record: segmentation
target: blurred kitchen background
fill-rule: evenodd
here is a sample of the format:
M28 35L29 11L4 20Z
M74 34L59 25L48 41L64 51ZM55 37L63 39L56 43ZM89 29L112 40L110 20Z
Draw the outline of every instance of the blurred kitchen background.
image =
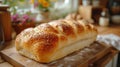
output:
M111 23L113 22L114 23L118 23L119 25L120 21L120 15L119 17L120 13L120 7L119 7L120 5L119 0L49 0L45 2L44 1L41 5L41 0L2 0L4 1L0 0L3 1L0 3L7 5L9 5L9 9L8 9L13 17L15 15L17 14L20 15L28 14L26 15L34 17L35 22L38 23L46 22L57 19L62 18L63 18L68 15L68 14L77 12L81 14L82 17L83 15L83 18L88 19L86 20L93 19L96 23L100 23L98 22L101 16L106 17L108 17Z
M114 24L116 25L120 25L120 0L0 0L0 40L2 45L2 42L8 41L15 38L15 35L19 34L20 32L26 28L30 27L34 27L39 24L44 23L46 23L52 20L56 20L58 19L65 18L67 15L75 13L80 15L81 17L94 24L97 25L105 27L110 26ZM118 62L118 67L120 67L120 56L117 64ZM14 30L14 34L13 32ZM108 67L110 67L109 65Z

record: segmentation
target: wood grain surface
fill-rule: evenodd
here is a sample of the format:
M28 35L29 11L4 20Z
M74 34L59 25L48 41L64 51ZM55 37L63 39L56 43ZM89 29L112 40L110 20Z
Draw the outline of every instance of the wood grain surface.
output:
M67 56L63 58L53 62L46 64L39 63L35 61L25 57L19 54L16 50L14 46L14 42L14 41L10 44L13 45L13 47L5 49L2 51L1 52L1 56L7 61L16 67L50 67L55 66L53 67L60 66L62 63L63 67L68 67L69 64L69 66L72 65L70 66L75 67L79 65L81 67L87 67L91 64L95 63L99 59L103 57L105 57L103 56L111 52L111 46L103 44L96 42L92 44L91 45L91 46L78 51L73 53L73 54Z

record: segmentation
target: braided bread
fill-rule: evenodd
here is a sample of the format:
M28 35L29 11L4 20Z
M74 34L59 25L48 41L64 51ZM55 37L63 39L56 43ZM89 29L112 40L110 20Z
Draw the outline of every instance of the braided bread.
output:
M66 19L62 19L60 20L52 21L48 23L44 23L34 28L29 28L23 31L16 37L15 44L17 51L21 54L27 57L35 60L39 62L47 63L61 58L69 54L85 47L87 47L96 40L97 32L93 25L89 24L85 24L81 21L70 20Z

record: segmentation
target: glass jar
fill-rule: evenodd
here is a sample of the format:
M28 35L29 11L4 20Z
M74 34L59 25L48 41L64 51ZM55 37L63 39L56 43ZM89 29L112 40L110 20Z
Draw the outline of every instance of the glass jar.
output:
M101 17L99 19L99 25L102 26L108 26L109 24L109 14L107 9L103 9L102 14L101 12Z

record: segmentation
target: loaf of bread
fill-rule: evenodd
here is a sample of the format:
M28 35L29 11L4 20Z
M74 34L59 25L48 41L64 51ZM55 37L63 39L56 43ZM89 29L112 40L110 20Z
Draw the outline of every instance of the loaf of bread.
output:
M17 51L24 56L28 57L29 58L33 59L39 62L48 63L50 62L61 58L67 56L67 55L76 51L85 48L83 47L87 47L96 40L97 32L96 28L92 25L91 24L83 23L83 21L79 21L63 19L62 20L58 20L47 23L44 23L34 28L29 28L23 31L16 37L15 44Z

